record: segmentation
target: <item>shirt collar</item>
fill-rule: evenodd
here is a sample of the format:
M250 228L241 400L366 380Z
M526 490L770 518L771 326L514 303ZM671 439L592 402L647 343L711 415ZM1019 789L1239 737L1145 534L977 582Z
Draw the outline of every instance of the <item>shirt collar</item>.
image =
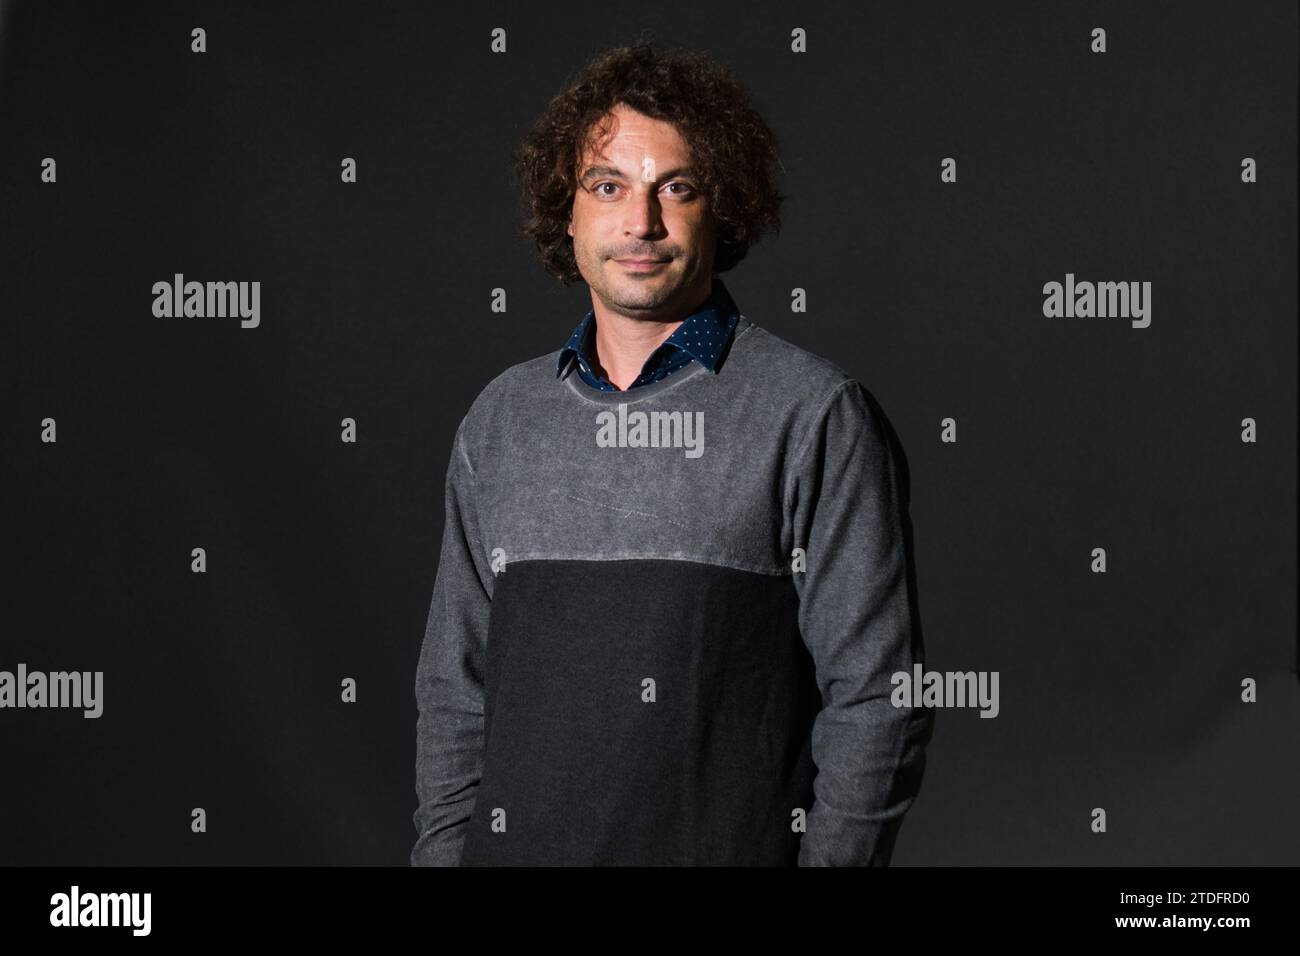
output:
M722 280L714 275L710 296L698 310L687 317L663 343L685 351L711 371L716 371L729 333L734 326L739 310ZM556 378L562 376L566 366L575 359L584 363L590 369L590 346L595 330L594 310L589 310L573 331L557 358Z

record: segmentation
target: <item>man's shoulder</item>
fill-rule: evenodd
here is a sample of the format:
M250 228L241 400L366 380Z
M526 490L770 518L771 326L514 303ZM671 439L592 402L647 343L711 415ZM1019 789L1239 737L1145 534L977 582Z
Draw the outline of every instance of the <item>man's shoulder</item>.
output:
M862 389L861 383L848 371L828 358L796 344L762 326L751 324L746 331L747 345L745 353L753 371L758 372L767 387L803 405L811 405L814 409L829 400L847 386Z
M559 351L555 350L511 365L490 379L473 400L461 423L461 430L468 432L475 432L490 421L510 412L512 408L527 408L534 404L532 399L548 387L554 388L556 380L556 364Z
M884 412L873 393L853 374L830 359L797 345L766 329L753 325L750 330L753 341L747 351L756 368L765 369L766 404L770 408L785 408L786 414L773 419L785 421L797 448L806 448L817 434L835 435L837 441L845 441L850 434L860 435L874 448L886 448L890 440Z
M543 387L552 384L556 379L556 366L558 350L554 350L547 353L517 363L506 368L490 380L484 387L475 401L489 402L498 400L508 395L520 394L520 398L526 397L527 390Z

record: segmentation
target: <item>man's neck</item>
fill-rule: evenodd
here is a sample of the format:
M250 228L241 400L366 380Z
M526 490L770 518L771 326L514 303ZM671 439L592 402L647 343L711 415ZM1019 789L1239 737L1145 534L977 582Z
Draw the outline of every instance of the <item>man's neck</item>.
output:
M664 320L632 318L604 309L600 302L594 302L595 322L594 353L591 357L594 372L602 376L620 390L627 390L637 378L650 355L672 335L685 319L705 304L712 286L701 296L693 297L694 305L678 318Z

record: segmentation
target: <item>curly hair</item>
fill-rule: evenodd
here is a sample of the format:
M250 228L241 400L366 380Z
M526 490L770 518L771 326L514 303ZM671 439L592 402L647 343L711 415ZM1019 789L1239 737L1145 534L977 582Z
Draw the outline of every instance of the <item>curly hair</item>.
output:
M587 144L609 132L609 113L619 102L645 115L674 124L687 144L694 173L718 228L713 271L718 274L732 269L768 230L779 234L782 196L776 185L777 168L783 169L775 135L751 103L748 92L726 68L707 54L683 49L657 51L643 35L633 44L612 49L594 58L554 97L512 154L515 174L521 188L524 219L519 235L534 241L547 271L567 286L581 279L568 230L577 183L577 168Z

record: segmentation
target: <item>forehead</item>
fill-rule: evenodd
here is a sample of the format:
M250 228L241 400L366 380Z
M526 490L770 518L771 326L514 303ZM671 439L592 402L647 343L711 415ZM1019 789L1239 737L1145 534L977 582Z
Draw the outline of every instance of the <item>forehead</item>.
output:
M672 162L685 161L689 153L688 145L674 124L644 115L623 104L618 104L590 129L580 161L580 173L587 165L598 162L606 162L617 166L622 159L632 168L640 166L643 157L648 155L661 165Z

